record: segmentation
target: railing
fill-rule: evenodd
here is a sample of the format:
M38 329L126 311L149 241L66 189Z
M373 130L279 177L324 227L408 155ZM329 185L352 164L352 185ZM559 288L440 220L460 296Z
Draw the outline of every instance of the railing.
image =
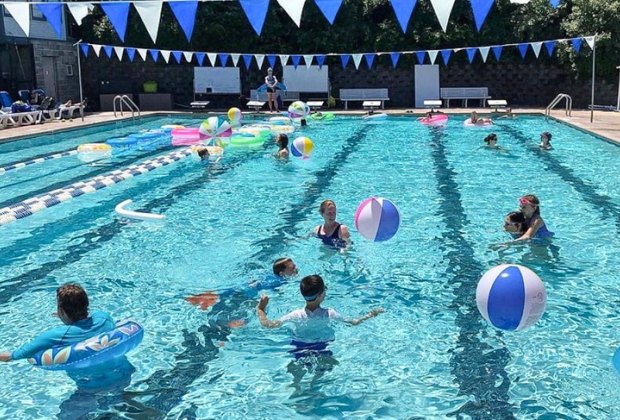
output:
M118 100L120 114L123 116L123 104L131 111L133 117L135 117L135 112L137 112L140 117L140 110L138 106L133 102L133 100L126 95L118 95L114 97L113 104L113 108L115 119L117 115L117 102Z
M554 99L547 107L545 111L545 117L547 118L550 114L552 109L557 105L564 99L565 101L565 115L570 117L572 113L572 99L570 95L566 94L560 93Z

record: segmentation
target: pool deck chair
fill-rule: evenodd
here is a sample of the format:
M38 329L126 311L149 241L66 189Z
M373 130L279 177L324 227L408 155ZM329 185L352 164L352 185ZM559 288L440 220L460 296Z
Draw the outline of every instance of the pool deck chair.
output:
M318 110L322 108L324 104L324 101L308 101L307 104L311 109L312 110Z
M362 103L364 109L375 110L373 109L378 108L382 106L382 101L364 101L363 104Z
M42 120L42 111L27 111L29 112L9 113L0 114L0 120L1 118L0 126L5 127L13 127L25 125L39 124Z
M489 107L494 108L494 112L499 112L499 109L505 111L508 104L506 100L501 99L493 100L490 99L486 101Z
M192 109L205 109L210 103L210 101L194 101L189 103Z
M430 108L431 110L431 112L435 112L435 108L441 108L442 106L442 101L438 99L434 99L432 100L424 100L424 107L426 108Z
M245 105L250 108L254 110L254 112L260 112L260 110L265 104L265 102L263 101L250 101Z

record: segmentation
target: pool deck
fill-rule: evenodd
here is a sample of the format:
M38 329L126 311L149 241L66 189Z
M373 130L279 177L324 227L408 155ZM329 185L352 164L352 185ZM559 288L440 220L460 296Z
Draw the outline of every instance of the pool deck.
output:
M572 117L566 117L563 110L554 110L551 115L555 118L569 124L592 132L620 145L620 112L594 111L594 122L590 124L590 110L572 110ZM83 121L79 118L49 122L42 124L0 129L0 142L26 136L30 136L42 133L48 133L113 121L128 120L131 116L115 118L112 112L87 113ZM389 109L387 110L378 110L374 112L384 112L391 115L402 115L421 116L429 110L423 109ZM486 115L492 111L490 108L451 108L447 109L443 108L442 111L448 114L468 114L475 110L481 115ZM521 109L513 109L513 114L544 114L544 109L536 108L525 108ZM345 115L360 115L366 112L362 110L329 110L329 112ZM160 112L143 112L141 116L156 115L172 115L187 112L164 111ZM262 112L258 115L266 116L273 115L266 112ZM213 113L222 113L222 111L208 111L204 114Z

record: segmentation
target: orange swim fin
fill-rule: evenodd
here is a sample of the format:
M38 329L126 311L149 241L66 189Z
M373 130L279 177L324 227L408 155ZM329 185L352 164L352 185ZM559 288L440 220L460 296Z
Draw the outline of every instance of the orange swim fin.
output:
M218 302L219 298L218 294L214 292L206 292L185 298L185 300L194 305L199 306L201 310L205 310L214 305Z

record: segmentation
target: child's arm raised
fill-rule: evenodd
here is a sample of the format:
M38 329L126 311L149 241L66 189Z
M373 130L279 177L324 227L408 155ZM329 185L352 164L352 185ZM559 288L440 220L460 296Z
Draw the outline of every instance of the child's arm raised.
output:
M269 320L266 315L265 310L269 302L269 297L266 295L262 295L259 302L257 306L257 314L259 318L260 322L263 327L270 328L277 328L281 326L282 322L276 320L276 321Z
M379 308L372 309L369 313L359 318L347 320L344 320L344 322L353 325L358 325L363 322L378 315L379 314L385 312L384 308L379 307Z

